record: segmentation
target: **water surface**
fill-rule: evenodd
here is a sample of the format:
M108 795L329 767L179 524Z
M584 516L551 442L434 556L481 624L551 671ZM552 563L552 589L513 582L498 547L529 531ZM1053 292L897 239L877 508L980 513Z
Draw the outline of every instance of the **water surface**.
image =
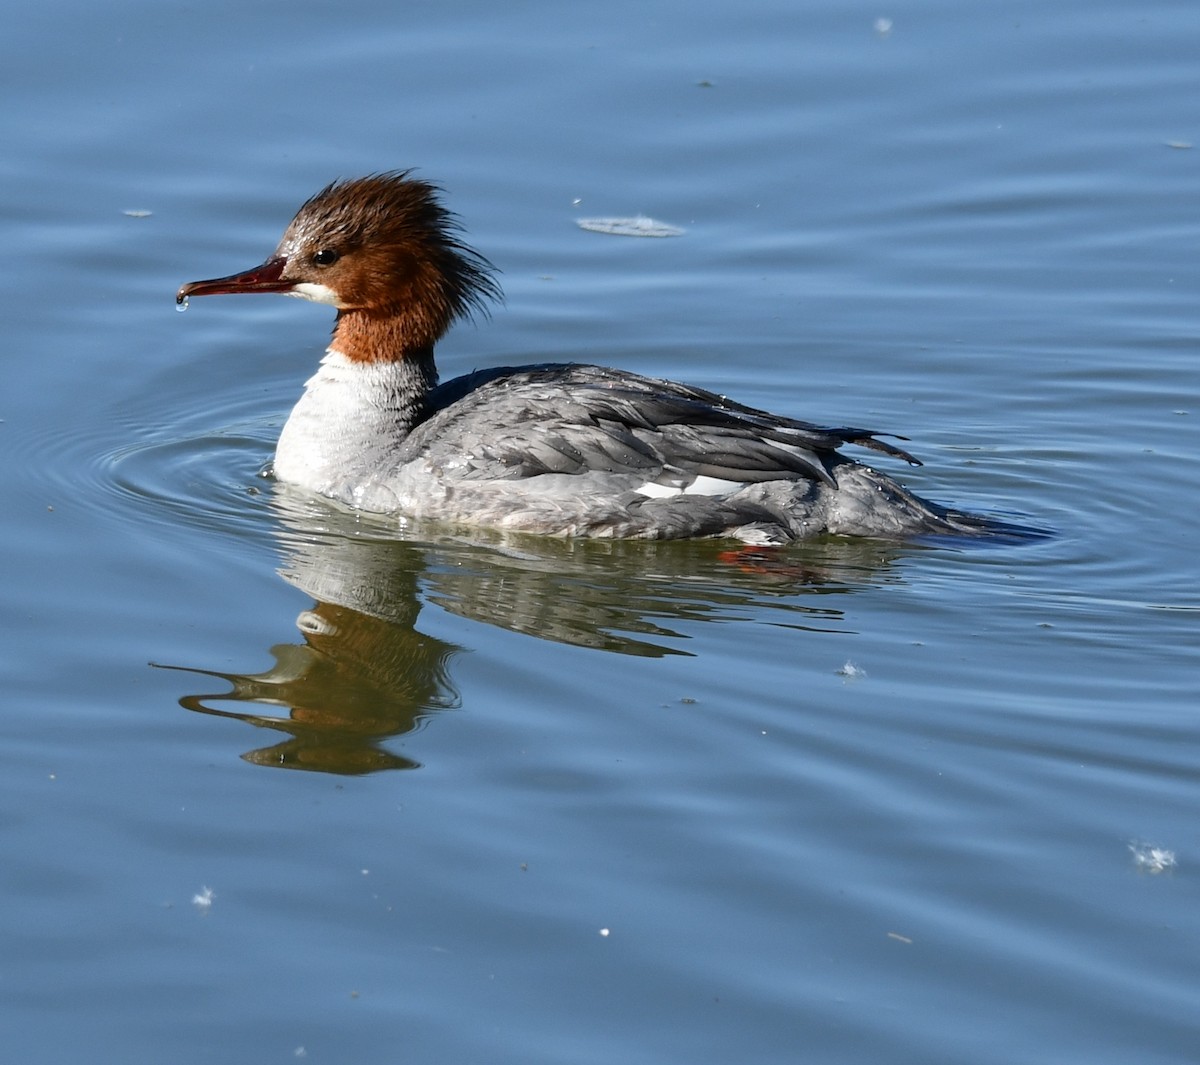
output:
M9 334L0 399L6 635L0 785L0 1036L11 1060L152 1062L695 1063L1193 1062L1197 1045L1197 565L1196 211L1200 20L1192 5L908 1L887 10L819 3L393 6L363 2L57 5L6 19L3 202L11 265L0 299ZM261 262L299 202L333 178L409 165L442 184L478 248L500 265L508 302L488 321L456 330L438 353L446 376L487 364L555 359L599 361L686 380L800 417L904 433L926 466L896 472L927 497L1052 528L1053 537L1027 546L821 542L765 555L726 544L571 544L357 520L281 490L259 473L329 330L329 310L286 300L209 300L174 314L177 285ZM584 231L576 219L641 216L684 229L682 237L647 241Z

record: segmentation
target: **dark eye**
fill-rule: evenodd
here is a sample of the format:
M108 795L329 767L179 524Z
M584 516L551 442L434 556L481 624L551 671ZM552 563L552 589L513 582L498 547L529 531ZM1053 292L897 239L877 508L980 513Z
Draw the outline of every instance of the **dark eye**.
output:
M323 266L327 266L332 264L337 261L339 257L339 253L335 250L326 248L317 251L313 257L313 262L318 265Z

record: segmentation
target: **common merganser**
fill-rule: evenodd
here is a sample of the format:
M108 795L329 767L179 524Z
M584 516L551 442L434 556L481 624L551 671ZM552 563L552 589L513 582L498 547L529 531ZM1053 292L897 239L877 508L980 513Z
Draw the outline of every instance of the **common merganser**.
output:
M281 432L274 460L274 477L358 510L560 535L617 538L733 537L753 544L778 544L828 533L893 538L930 534L979 536L1013 527L925 502L890 478L839 453L849 442L920 465L908 452L859 427L824 427L758 410L702 389L594 365L552 364L485 369L439 384L433 347L456 319L469 316L500 296L489 261L461 241L459 220L440 203L436 187L402 170L332 183L302 205L267 262L239 274L182 285L176 297L259 292L281 293L331 305L338 310L331 343Z

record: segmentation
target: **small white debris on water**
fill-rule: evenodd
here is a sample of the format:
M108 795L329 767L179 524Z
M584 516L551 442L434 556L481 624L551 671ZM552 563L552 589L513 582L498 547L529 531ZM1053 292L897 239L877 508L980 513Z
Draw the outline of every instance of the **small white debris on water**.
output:
M611 235L650 238L674 237L684 235L685 229L644 216L621 218L585 218L576 220L578 226L586 231Z
M847 660L844 665L837 670L837 674L847 678L851 678L858 679L866 676L866 671L849 660Z
M195 894L192 899L193 905L202 913L206 914L210 911L215 895L214 891L210 887L204 886L199 893Z
M891 18L881 17L875 20L874 25L874 29L877 34L881 36L886 36L890 34L893 27L893 22Z
M1174 852L1168 849L1138 841L1131 841L1128 846L1133 856L1134 866L1142 871L1153 875L1157 875L1175 868L1178 863Z
M603 937L606 937L610 935L610 928L602 928L598 930L598 934Z
M133 218L144 218L151 217L153 212L149 210L139 209L129 209L122 212L125 216Z

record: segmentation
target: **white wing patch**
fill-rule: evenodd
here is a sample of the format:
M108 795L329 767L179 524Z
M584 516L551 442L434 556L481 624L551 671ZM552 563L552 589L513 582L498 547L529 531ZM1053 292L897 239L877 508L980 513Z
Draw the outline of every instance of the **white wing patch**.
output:
M700 475L688 483L664 484L650 481L634 489L637 493L652 498L665 498L678 495L695 495L718 496L728 494L744 486L743 482Z

